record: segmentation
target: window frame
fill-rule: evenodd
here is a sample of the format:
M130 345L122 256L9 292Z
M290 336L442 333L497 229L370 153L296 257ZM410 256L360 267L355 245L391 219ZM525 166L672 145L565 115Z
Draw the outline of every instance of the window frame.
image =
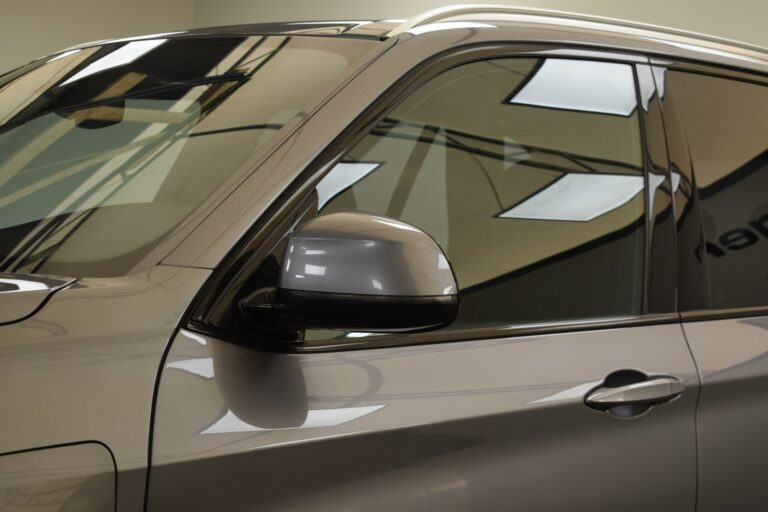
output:
M674 280L651 281L651 255L658 251L654 240L652 198L648 192L650 158L647 143L646 127L649 123L650 110L642 102L643 97L656 98L653 82L638 80L638 66L650 67L651 60L643 54L587 47L506 42L505 43L472 45L438 53L417 67L408 70L383 94L345 128L341 135L325 148L313 162L304 169L230 252L193 303L183 324L188 329L241 344L281 352L304 353L367 349L512 337L674 323L680 321L674 307ZM645 202L642 292L641 314L633 315L488 327L482 326L458 330L442 330L414 333L394 333L342 342L304 344L262 339L207 324L204 317L209 307L220 299L228 284L247 261L262 261L286 234L285 226L296 226L310 206L314 187L336 163L370 131L383 116L418 88L440 74L458 66L491 59L524 58L557 58L622 63L632 66L638 104ZM669 296L665 306L651 307L648 299L654 295ZM670 181L668 166L664 165L666 183ZM653 124L661 128L661 119L658 115ZM672 256L666 251L661 259L668 261Z
M733 66L726 66L683 59L653 58L649 60L656 75L671 71L747 83L768 88L768 74L743 70ZM676 308L682 322L702 321L763 316L768 315L768 305L730 308L721 308L703 307L684 311L677 303ZM668 133L673 130L681 131L685 136L679 139L667 137L668 155L675 151L691 155L685 124L684 120L673 119L663 115L664 131ZM693 204L690 208L698 223L698 236L704 241L701 203L699 199L699 191L695 178L695 169L690 155L689 157L690 169L684 170L687 174L686 178L692 181ZM675 234L676 242L675 265L679 273L683 267L690 268L679 242L678 226L676 225ZM709 275L705 264L698 274L699 279L704 281L709 290ZM676 295L679 297L684 289L679 280L676 284ZM664 100L662 100L662 112L664 109Z

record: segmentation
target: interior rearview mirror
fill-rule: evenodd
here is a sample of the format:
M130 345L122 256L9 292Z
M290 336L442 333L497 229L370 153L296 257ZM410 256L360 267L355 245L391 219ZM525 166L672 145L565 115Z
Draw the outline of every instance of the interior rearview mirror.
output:
M345 212L316 217L300 226L290 235L283 260L277 288L267 295L255 294L240 305L246 314L268 314L274 323L287 328L325 328L374 332L394 332L434 329L454 321L458 308L457 284L450 265L441 248L431 237L416 227L386 217L354 212Z

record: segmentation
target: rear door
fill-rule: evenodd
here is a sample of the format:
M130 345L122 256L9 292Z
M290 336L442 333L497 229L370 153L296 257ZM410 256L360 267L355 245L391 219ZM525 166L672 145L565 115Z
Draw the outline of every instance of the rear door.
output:
M763 441L768 425L768 233L768 85L764 77L725 70L677 63L657 68L657 77L664 82L664 109L673 164L679 171L681 185L677 191L680 277L680 307L683 312L684 329L699 369L703 385L698 413L699 466L699 511L761 510L768 499L768 445Z
M493 511L694 510L696 480L695 407L698 390L696 370L674 309L671 189L659 108L650 68L631 57L562 52L555 57L497 49L466 53L429 73L365 129L347 141L309 196L312 214L363 210L403 220L429 233L445 250L460 284L460 315L452 325L436 332L395 335L317 330L303 332L300 348L271 337L268 326L250 324L238 317L238 299L270 279L281 259L280 242L290 215L268 224L208 295L171 346L159 384L153 440L148 510ZM643 392L648 404L629 402L629 394Z

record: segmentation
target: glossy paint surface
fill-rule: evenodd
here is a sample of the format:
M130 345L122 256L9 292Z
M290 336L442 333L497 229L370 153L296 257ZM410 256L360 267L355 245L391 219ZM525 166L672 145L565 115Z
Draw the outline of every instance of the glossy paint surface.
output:
M317 217L300 226L290 238L287 247L279 287L285 289L329 293L390 296L428 297L453 295L457 293L456 282L447 259L435 241L422 231L408 224L389 218L352 212L344 212Z
M0 325L19 321L35 313L45 302L48 298L59 290L74 283L75 279L51 277L36 275L25 275L9 273L0 273Z
M693 510L695 487L695 431L693 414L699 384L680 326L669 325L445 344L300 355L267 353L182 330L173 342L160 383L154 436L149 510L326 510L373 511L396 510L610 510L619 502L622 510ZM636 418L622 419L586 407L583 397L616 370L629 368L681 378L687 388L677 400L661 405Z
M0 327L0 403L2 407L0 426L0 454L48 446L92 440L107 445L114 455L118 473L118 512L142 510L148 452L149 429L155 379L163 352L188 303L208 275L208 271L158 266L148 273L118 279L83 279L77 285L57 292L36 315L24 321Z
M25 512L31 510L42 512L84 511L93 512L112 512L115 506L115 469L110 452L102 445L95 443L84 443L75 445L62 446L0 456L0 510L7 512Z
M713 512L727 510L757 510L768 501L768 489L765 484L768 473L768 445L763 441L768 430L768 403L764 392L768 387L768 316L684 323L684 330L701 375L702 387L697 417L699 450L699 512Z
M151 427L153 388L165 349L195 293L232 247L342 130L406 72L442 50L525 40L542 45L528 51L538 55L607 55L606 50L627 50L620 62L647 62L644 52L717 62L765 72L766 55L649 31L575 21L566 23L512 15L496 20L478 15L462 27L448 24L381 43L371 55L390 50L368 68L362 63L341 80L360 75L294 121L236 176L222 184L178 231L154 250L150 264L167 256L165 265L128 278L87 279L56 294L32 319L0 327L0 454L86 440L102 441L113 453L118 473L117 511L142 511L150 429L154 431L149 510L440 510L660 510L693 511L696 489L696 428L694 414L699 380L680 326L676 324L329 353L279 354L264 352L184 331L175 338L160 381L156 422ZM760 448L768 418L763 406L766 321L761 318L687 324L685 328L704 383L699 422L700 510L757 510L765 501L765 453ZM687 386L680 397L634 418L620 419L586 407L583 398L622 368L675 377ZM52 461L43 453L29 452L35 471ZM564 50L550 46L575 43L594 50Z

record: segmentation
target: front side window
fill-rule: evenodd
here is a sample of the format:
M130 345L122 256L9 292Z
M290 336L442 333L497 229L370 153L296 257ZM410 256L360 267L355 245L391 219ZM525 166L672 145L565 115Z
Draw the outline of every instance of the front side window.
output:
M692 253L680 255L686 261L692 258L704 261L707 275L700 277L707 282L708 297L691 307L730 308L768 306L768 273L765 268L768 257L768 141L768 87L747 82L670 70L667 74L666 85L675 97L686 131L700 203L703 237L696 247L685 247ZM681 307L689 309L684 302Z
M325 38L266 36L167 38L159 37L112 43L69 51L0 77L0 272L42 273L77 277L108 277L128 274L142 259L233 173L248 163L258 149L289 121L301 118L316 99L328 94L347 70L371 50L372 42Z
M644 178L634 71L628 64L564 59L505 58L471 63L451 69L428 82L386 115L316 186L319 214L360 210L399 219L423 229L439 243L450 260L460 287L460 311L453 328L459 328L640 314L643 288Z

